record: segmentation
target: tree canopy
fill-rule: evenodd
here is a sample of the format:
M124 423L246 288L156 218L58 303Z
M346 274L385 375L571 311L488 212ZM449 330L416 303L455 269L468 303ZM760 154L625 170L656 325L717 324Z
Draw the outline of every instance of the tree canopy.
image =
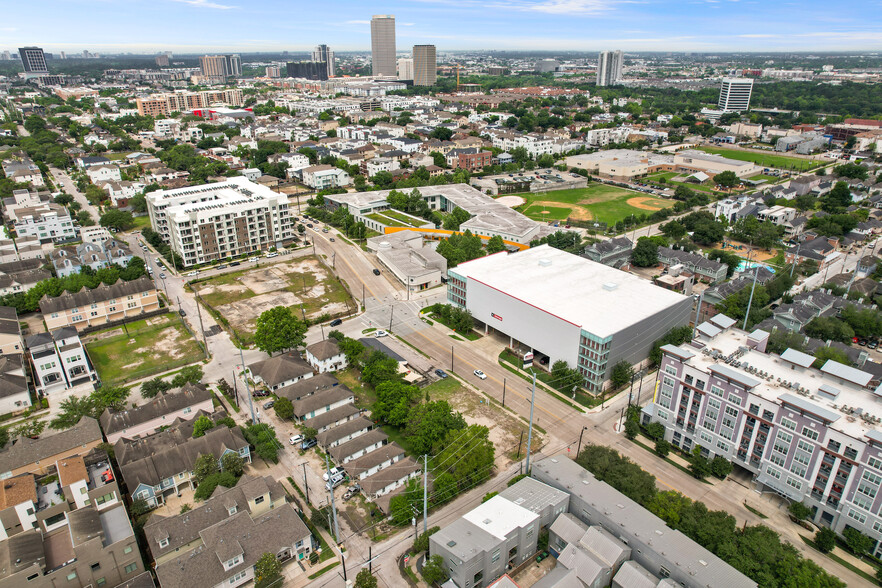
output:
M303 344L308 326L293 314L290 308L282 306L278 306L263 312L257 319L254 337L254 342L259 349L271 355L277 352L299 347Z

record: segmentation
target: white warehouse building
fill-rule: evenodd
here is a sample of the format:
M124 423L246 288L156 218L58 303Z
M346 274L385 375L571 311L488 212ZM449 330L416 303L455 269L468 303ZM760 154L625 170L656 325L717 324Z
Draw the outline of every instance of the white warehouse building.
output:
M547 246L543 245L511 254L499 253L461 264L448 270L448 301L469 310L475 319L485 325L485 331L494 330L509 337L511 347L526 347L538 356L547 356L549 365L560 359L579 369L589 390L600 391L614 366L621 361L637 364L647 358L653 344L672 328L688 324L692 310L692 299L654 285L637 277L596 262Z

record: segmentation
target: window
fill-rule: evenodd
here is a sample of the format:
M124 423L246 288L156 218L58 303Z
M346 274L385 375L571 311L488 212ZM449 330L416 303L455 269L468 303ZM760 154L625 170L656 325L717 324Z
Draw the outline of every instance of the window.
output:
M814 452L814 445L800 438L797 443L797 447L801 450L806 452L810 455Z
M860 512L850 508L846 515L862 524L866 522L866 515Z
M101 496L100 496L95 499L96 505L101 505L105 503L105 502L109 502L115 499L115 494L112 492Z
M255 498L255 504L261 504L264 500L264 496L259 496Z
M496 549L493 553L491 559L492 562L495 562L499 560L501 551L499 550L501 549Z
M97 562L90 565L92 571L96 571L100 569L101 567L100 562Z
M77 577L77 575L75 571L67 575L67 580L70 581L75 580Z
M711 385L710 390L711 393L722 398L724 397L724 390L721 388L717 386L713 385Z
M661 410L657 410L657 417L662 420L667 420L669 416L667 412Z
M872 456L868 458L868 465L877 469L878 469L882 470L882 462L879 458L873 457Z
M738 395L729 393L728 397L728 401L740 407L743 403L743 400Z
M33 574L33 575L26 577L27 581L30 581L35 579L39 577L39 574Z
M781 476L781 472L775 468L771 467L772 466L767 466L766 471L766 473L770 475L772 477L780 480Z
M130 574L137 570L137 566L138 567L136 562L134 562L124 567L126 568L124 568L126 574Z
M788 477L786 481L787 484L795 489L800 490L802 487L802 482L794 478L790 477Z
M773 463L779 466L783 467L785 462L785 458L778 454L773 452L769 456L769 460Z
M811 439L817 441L819 437L819 433L818 432L807 427L803 427L802 431L802 435Z
M132 552L133 551L133 547L131 546L127 546L124 550L124 554L128 554Z
M718 449L725 453L729 452L730 448L728 444L721 442L723 441L717 441L716 445Z
M792 431L796 430L797 423L785 417L781 419L780 425Z
M807 470L805 466L794 462L791 466L790 471L796 475L804 478Z
M164 538L159 540L159 547L162 548L167 547L169 544L169 540L168 538Z
M705 432L701 431L700 433L699 431L699 438L703 441L707 443L712 443L712 438L710 435Z

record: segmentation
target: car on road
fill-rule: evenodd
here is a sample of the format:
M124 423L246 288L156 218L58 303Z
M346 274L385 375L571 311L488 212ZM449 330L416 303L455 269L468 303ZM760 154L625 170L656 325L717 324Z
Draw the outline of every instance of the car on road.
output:
M197 269L186 274L186 276L191 277L196 276L200 273L199 272Z
M216 266L215 270L220 270L225 269L229 266L225 264L223 264Z
M478 377L480 379L485 380L487 377L485 373L483 371L479 370L474 370L474 375Z
M324 472L323 476L323 480L327 481L331 478L337 478L340 474L344 474L344 470L341 466L337 466L332 468L328 471Z
M240 264L240 262L238 261L234 261L229 264L231 268L232 267L239 266Z
M374 268L372 271L373 271L374 275L378 276L382 274L381 273L379 269Z
M335 319L329 323L329 326L333 327L340 326L338 325L342 324L342 319L338 319Z
M385 331L383 330L379 330L375 332L375 337L379 338L381 337L385 337L389 334Z
M166 279L166 275L164 273L160 273L159 275L160 279Z
M331 241L329 242L335 242L335 240L332 236L329 240Z
M269 253L265 256L268 258L273 258L278 256L278 253L276 252L271 252L273 253Z
M323 228L322 231L324 233L328 233L328 229L327 228Z
M180 316L185 317L186 317L186 311L182 308L183 309L179 309L179 312Z
M314 228L313 225L314 224L308 223L306 226L309 228Z
M301 450L306 450L317 445L317 441L315 438L311 438L306 440L301 443Z
M435 373L439 378L444 379L448 377L448 376L445 371L441 369L437 369L436 368Z
M271 409L274 405L274 400L271 400L267 402L263 405L263 407L266 411L267 410Z

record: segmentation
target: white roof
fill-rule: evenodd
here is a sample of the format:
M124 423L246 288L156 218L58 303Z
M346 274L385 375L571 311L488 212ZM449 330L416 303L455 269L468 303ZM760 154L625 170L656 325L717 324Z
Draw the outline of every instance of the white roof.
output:
M502 293L580 327L598 337L607 337L629 326L683 302L687 297L660 287L638 277L576 255L545 245L510 254L500 253L461 264L450 271L491 287Z
M539 515L527 510L500 496L495 496L466 514L462 518L500 539L505 540L508 533L515 529L521 528L539 519Z
M789 362L806 368L811 366L815 359L814 357L789 347L781 356L782 359Z

